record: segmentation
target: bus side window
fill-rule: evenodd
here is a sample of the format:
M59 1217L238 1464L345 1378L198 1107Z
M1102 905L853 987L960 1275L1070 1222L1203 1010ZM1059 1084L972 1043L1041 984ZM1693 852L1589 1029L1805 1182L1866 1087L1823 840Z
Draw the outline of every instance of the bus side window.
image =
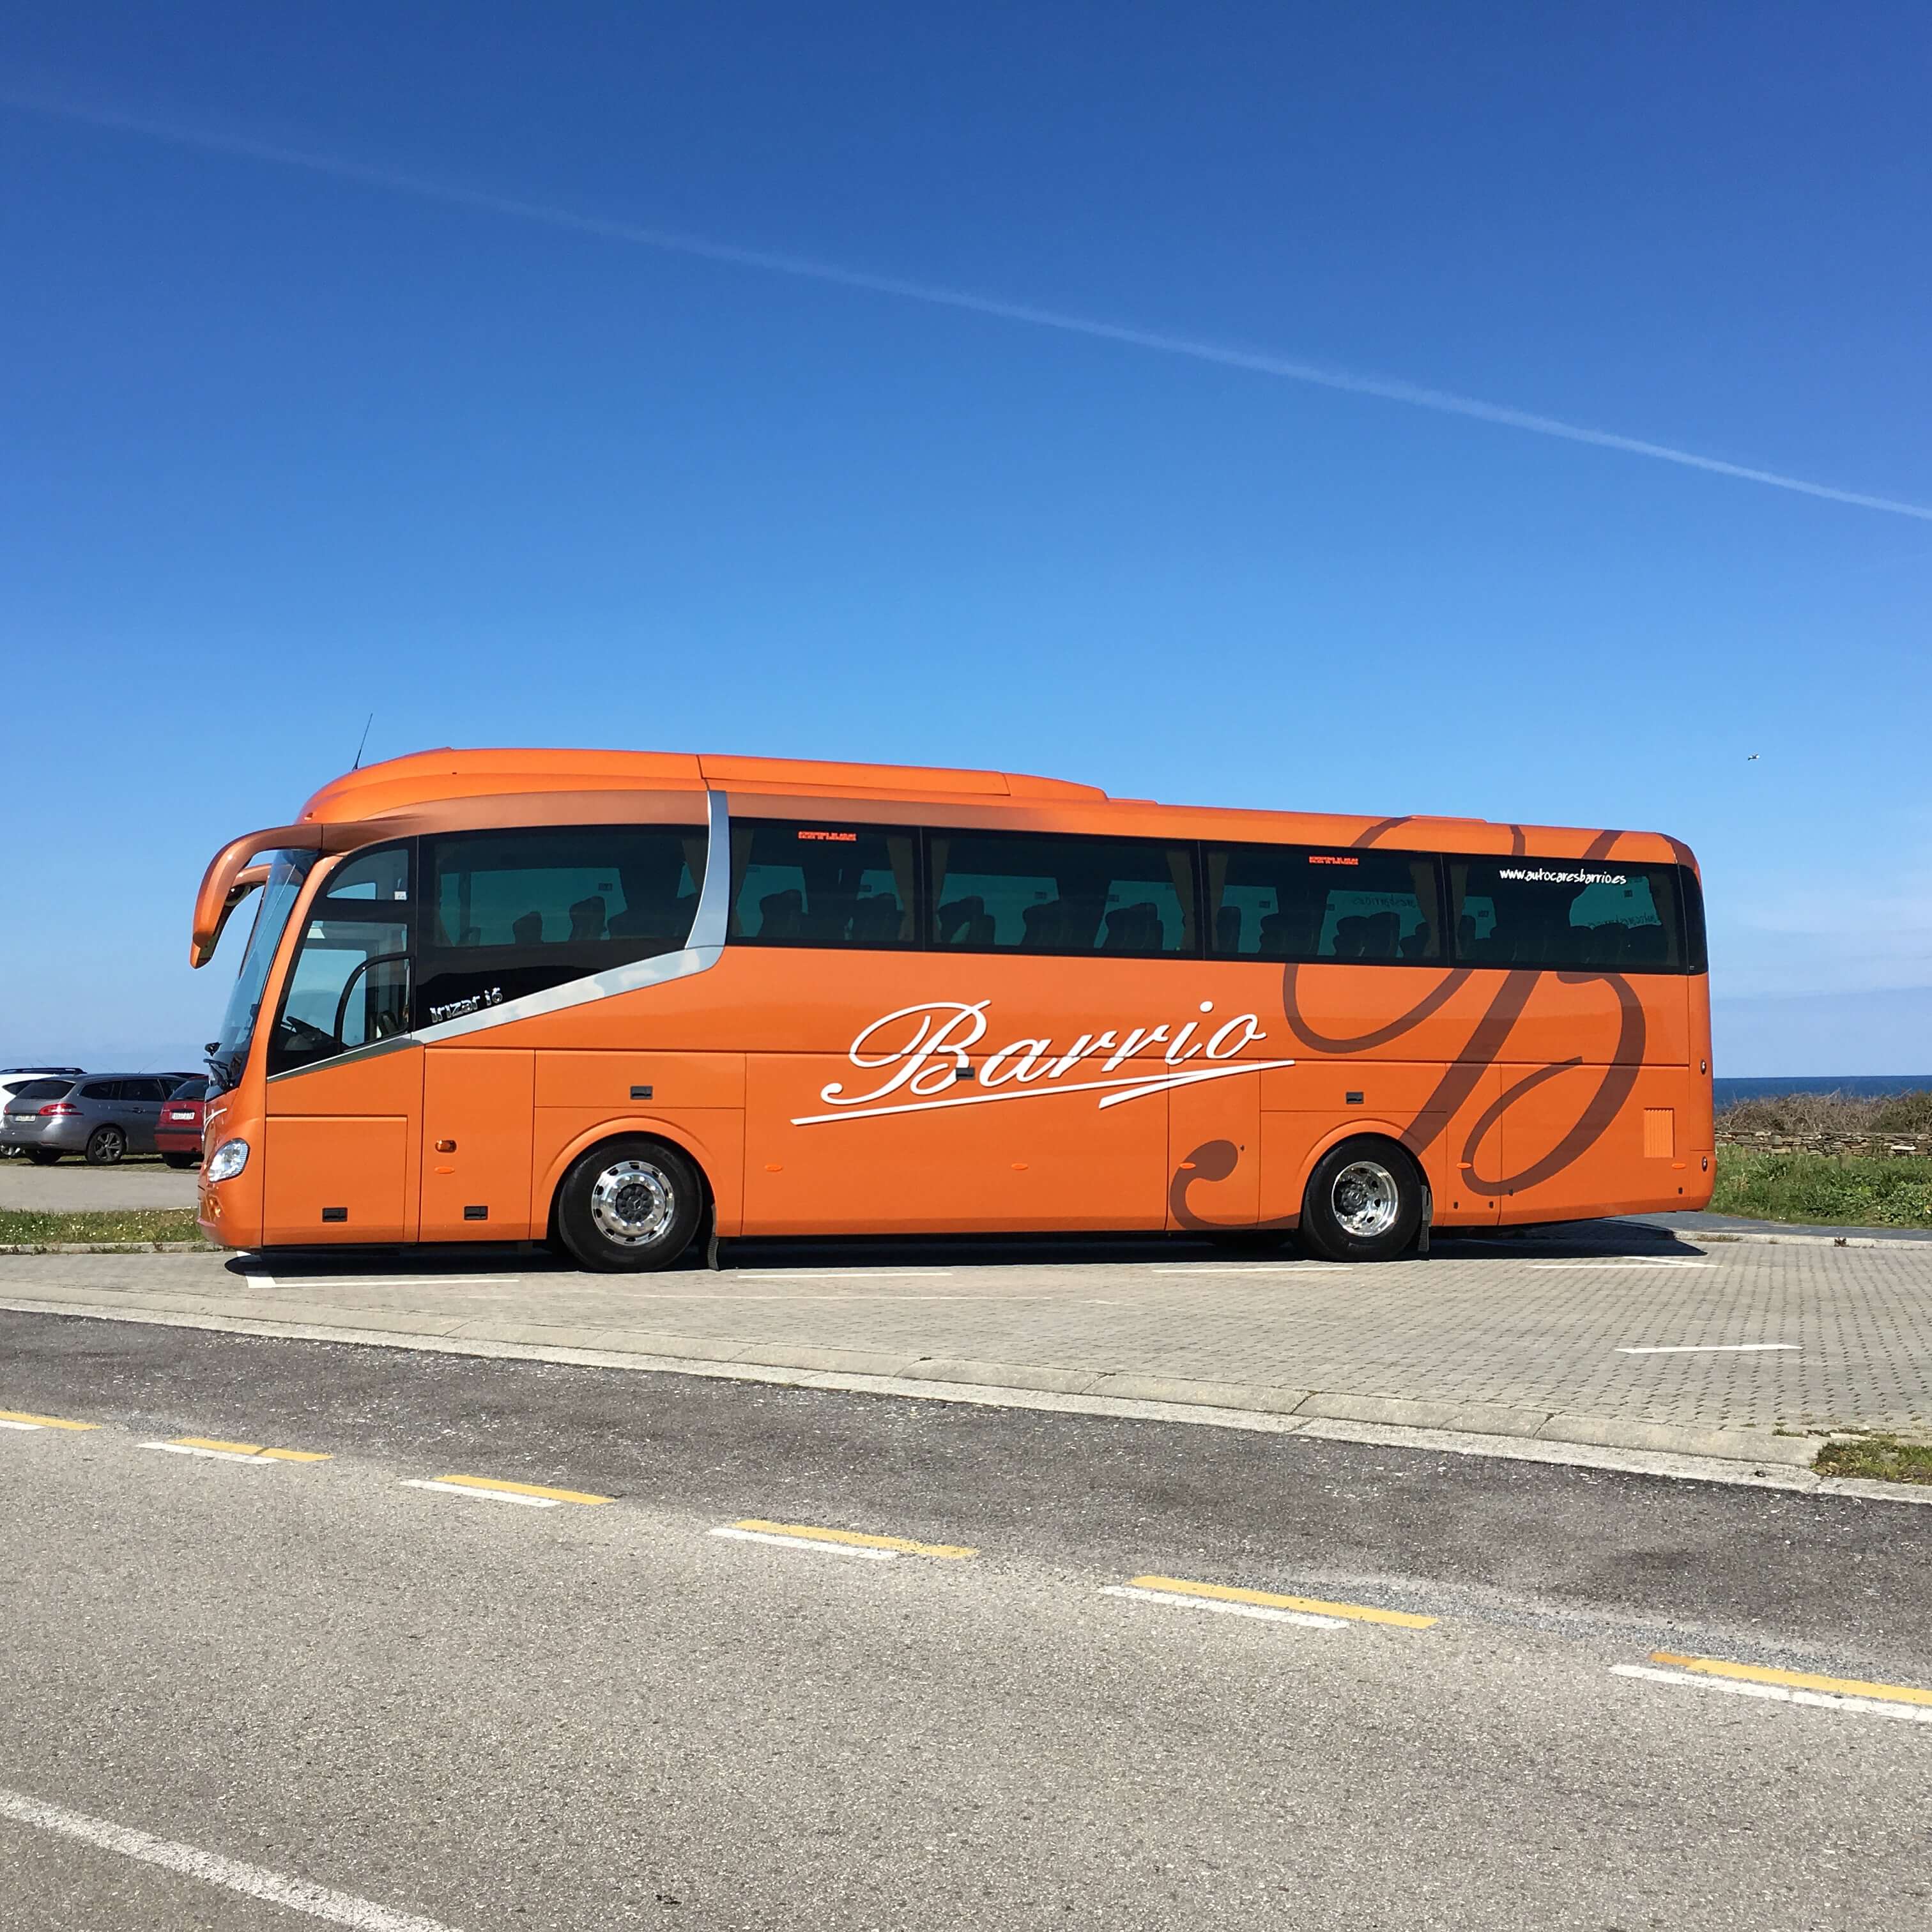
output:
M1508 860L1455 859L1448 865L1458 958L1465 963L1562 970L1682 972L1687 955L1679 916L1680 889L1674 868L1609 860L1598 861L1513 856Z
M1326 960L1430 964L1444 956L1435 862L1431 856L1396 852L1318 850L1300 847L1208 847L1204 852L1210 927L1216 956L1310 962Z
M740 821L733 824L733 890L728 938L730 943L880 949L907 947L917 942L914 920L916 841L911 832L820 824Z
M1196 952L1193 861L1188 848L1146 840L1034 833L935 830L928 837L932 944L952 950L1052 954L1109 953L1141 957L1191 956Z
M617 824L454 832L425 839L416 1023L430 1026L681 948L688 938L706 865L706 834L698 826Z

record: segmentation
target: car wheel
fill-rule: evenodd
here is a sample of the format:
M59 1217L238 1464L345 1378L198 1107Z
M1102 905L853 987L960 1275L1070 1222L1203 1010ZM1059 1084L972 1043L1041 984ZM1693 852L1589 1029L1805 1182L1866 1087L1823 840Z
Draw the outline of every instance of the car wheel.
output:
M37 1166L50 1166L58 1162L62 1156L59 1150L37 1148L26 1150L29 1161Z
M704 1197L697 1171L684 1156L662 1143L640 1138L610 1142L580 1156L566 1174L558 1192L556 1226L562 1243L580 1266L598 1271L644 1271L667 1268L687 1249L702 1218Z
M1412 1157L1393 1142L1364 1136L1341 1143L1324 1156L1312 1174L1306 1191L1300 1226L1304 1244L1317 1254L1332 1261L1386 1262L1408 1250L1420 1230L1424 1202L1424 1180Z
M127 1153L128 1142L125 1131L118 1126L107 1124L96 1129L86 1142L85 1159L89 1165L104 1166L118 1164Z
M172 1168L180 1170L194 1168L201 1165L200 1154L185 1152L165 1152L161 1156L166 1166Z

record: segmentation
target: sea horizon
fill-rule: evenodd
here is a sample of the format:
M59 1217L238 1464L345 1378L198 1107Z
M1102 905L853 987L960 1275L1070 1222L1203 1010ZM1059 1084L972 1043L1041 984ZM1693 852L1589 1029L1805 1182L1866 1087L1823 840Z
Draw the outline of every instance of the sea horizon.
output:
M1914 1076L1714 1076L1713 1081L1714 1104L1720 1107L1744 1100L1797 1095L1839 1094L1862 1098L1874 1098L1921 1090L1932 1090L1932 1072Z

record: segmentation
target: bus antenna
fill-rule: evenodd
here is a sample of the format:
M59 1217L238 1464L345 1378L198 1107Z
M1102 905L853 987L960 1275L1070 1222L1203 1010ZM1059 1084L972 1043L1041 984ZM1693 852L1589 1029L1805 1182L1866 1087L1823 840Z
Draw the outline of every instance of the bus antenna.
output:
M352 770L359 770L360 763L374 716L373 710L365 721L364 730L359 740Z

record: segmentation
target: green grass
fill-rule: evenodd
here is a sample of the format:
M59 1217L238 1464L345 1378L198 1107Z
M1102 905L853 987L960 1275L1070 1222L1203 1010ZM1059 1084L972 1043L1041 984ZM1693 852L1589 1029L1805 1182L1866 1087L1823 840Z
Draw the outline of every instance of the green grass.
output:
M62 1212L0 1210L0 1246L27 1244L49 1244L188 1241L201 1240L193 1209L132 1209L117 1211Z
M1724 1147L1717 1150L1716 1185L1710 1205L1712 1212L1778 1221L1880 1227L1932 1228L1932 1158L1837 1156L1810 1152L1758 1152Z
M1893 1436L1876 1433L1827 1444L1814 1459L1814 1467L1820 1473L1828 1475L1932 1485L1932 1443L1904 1442Z

